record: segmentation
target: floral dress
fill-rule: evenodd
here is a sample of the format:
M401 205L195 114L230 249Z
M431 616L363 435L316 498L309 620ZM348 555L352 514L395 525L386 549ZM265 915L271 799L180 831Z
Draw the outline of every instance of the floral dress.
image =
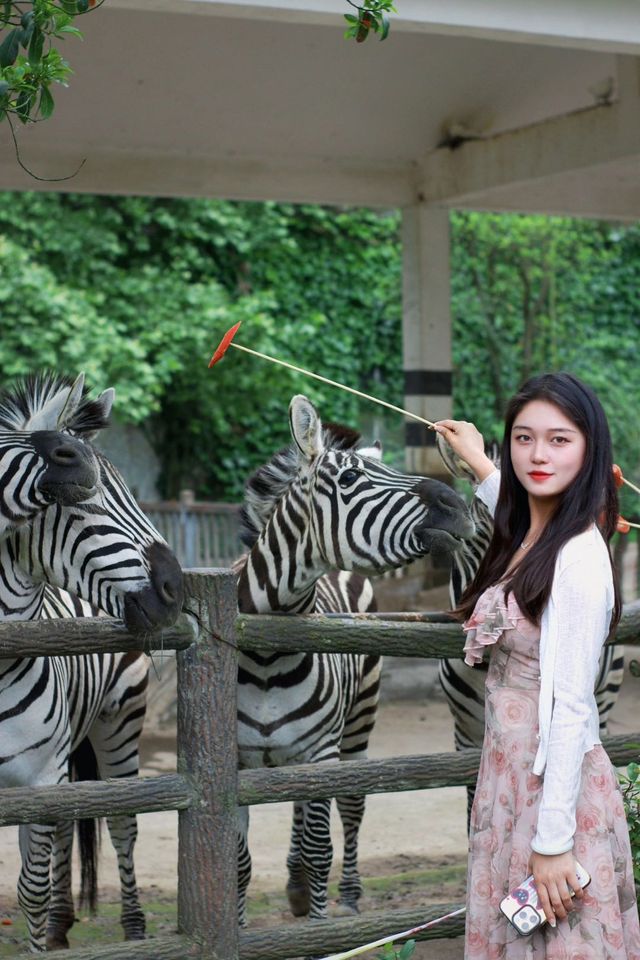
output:
M464 626L467 633L466 649L477 662L484 646L493 645L486 686L486 730L471 821L467 898L465 960L640 960L640 932L628 832L620 789L613 768L601 744L585 753L576 813L576 829L573 853L592 878L582 901L574 900L574 909L553 929L548 923L528 937L521 937L499 911L500 901L530 873L528 866L542 793L543 777L531 773L538 746L538 702L540 686L539 641L541 630L522 616L512 593L505 604L503 585L497 584L481 594L472 616Z

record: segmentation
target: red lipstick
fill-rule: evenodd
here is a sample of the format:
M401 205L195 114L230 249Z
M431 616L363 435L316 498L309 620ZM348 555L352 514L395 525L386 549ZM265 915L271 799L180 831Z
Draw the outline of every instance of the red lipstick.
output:
M552 477L554 474L547 473L540 471L532 471L527 474L533 481L541 482Z

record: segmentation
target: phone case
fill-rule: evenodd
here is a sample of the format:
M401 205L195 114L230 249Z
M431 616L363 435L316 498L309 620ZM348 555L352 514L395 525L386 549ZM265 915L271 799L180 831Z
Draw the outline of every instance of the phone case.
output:
M500 903L500 910L515 929L522 936L528 936L547 922L544 912L539 903L538 895L534 883L533 876L529 876L516 888L509 893ZM576 861L576 875L583 890L590 882L590 877L586 870Z

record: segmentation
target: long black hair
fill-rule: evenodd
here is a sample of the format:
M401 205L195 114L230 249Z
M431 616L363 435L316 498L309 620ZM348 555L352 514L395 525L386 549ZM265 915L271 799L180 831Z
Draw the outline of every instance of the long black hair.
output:
M608 423L602 406L593 390L569 373L552 373L534 377L525 382L508 404L501 458L501 481L492 539L474 578L462 595L457 611L462 618L470 617L481 592L501 580L530 526L529 496L515 474L511 458L511 433L515 419L525 405L535 400L545 400L559 408L583 434L586 444L584 462L576 478L560 496L557 506L536 543L514 569L506 585L506 593L513 592L520 609L529 620L538 624L551 592L556 559L562 546L573 537L596 523L607 545L615 531L618 514L618 497L612 469L612 447ZM620 618L621 602L614 570L615 605L611 623L612 630Z

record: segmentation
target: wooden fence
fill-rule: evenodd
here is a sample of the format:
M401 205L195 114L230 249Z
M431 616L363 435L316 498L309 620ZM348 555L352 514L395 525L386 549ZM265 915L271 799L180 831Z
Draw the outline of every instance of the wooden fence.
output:
M416 657L460 656L462 649L461 629L444 615L420 614L328 616L237 616L235 578L228 569L187 573L186 590L201 623L197 638L189 626L179 626L152 637L146 649L178 649L178 773L151 778L0 790L0 825L36 822L53 823L82 817L176 809L179 813L178 898L178 936L67 951L68 960L184 960L281 960L342 950L447 913L461 904L443 903L425 909L294 924L276 929L237 929L237 806L295 799L389 792L475 783L480 751L325 764L237 772L236 717L237 650L366 652ZM0 624L0 657L137 650L141 644L119 625L105 620L63 621ZM640 644L640 603L627 605L616 638L617 642ZM609 739L605 745L614 763L621 764L637 755L628 743L640 741L640 733ZM423 938L459 936L464 920L456 918L423 934Z

